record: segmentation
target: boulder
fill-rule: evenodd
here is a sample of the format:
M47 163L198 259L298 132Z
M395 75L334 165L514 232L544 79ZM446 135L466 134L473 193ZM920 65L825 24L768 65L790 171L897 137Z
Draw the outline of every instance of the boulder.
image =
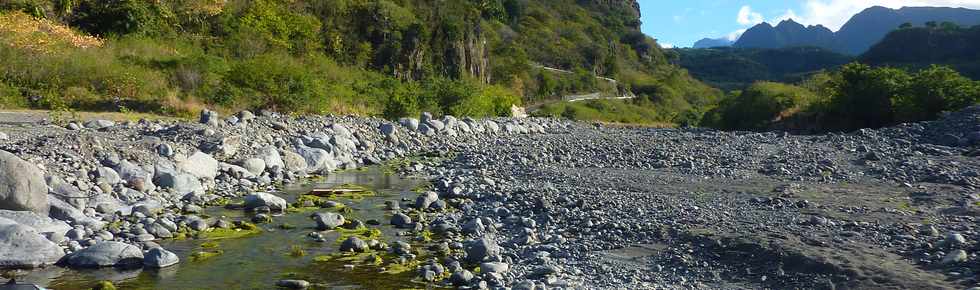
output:
M143 265L148 268L163 268L171 266L179 263L179 257L174 253L166 250L162 248L157 247L149 250L144 254Z
M415 205L417 209L423 210L428 208L435 202L439 199L437 192L428 191L421 194L417 197Z
M111 168L107 167L101 167L96 170L99 181L104 182L110 185L118 184L123 182L121 178L117 172Z
M121 242L109 241L104 241L87 248L74 253L67 258L66 262L68 266L79 268L92 268L116 266L121 267L128 267L138 265L142 265L144 256L139 247Z
M355 236L351 236L342 242L340 247L340 251L345 252L365 252L369 247L366 242Z
M84 123L84 127L89 129L98 130L110 127L115 126L115 122L107 120L103 120L99 119L100 120L91 120Z
M201 111L199 122L202 124L205 124L211 126L218 126L220 121L219 117L220 117L218 113L217 112L206 109L205 109Z
M315 213L312 217L317 225L317 230L331 230L340 226L345 223L345 218L341 214L326 212L328 213Z
M157 177L154 181L164 188L171 188L174 192L182 195L196 192L203 193L205 190L198 178L188 173L179 173L175 171L168 171L160 172L158 171Z
M400 124L405 127L411 131L418 131L419 129L419 125L420 123L418 119L410 118L402 118L398 120Z
M53 219L49 217L40 215L36 213L27 211L20 211L0 210L0 225L19 224L33 228L38 232L45 235L50 234L64 235L71 227L63 221Z
M79 209L86 208L89 197L72 184L70 184L60 177L56 175L47 175L45 178L49 188L49 193L58 197Z
M217 176L219 168L219 162L210 155L199 151L198 151L185 159L177 163L178 168L198 178L213 179Z
M257 158L250 158L243 161L241 165L255 176L259 176L265 171L266 165L264 160Z
M484 237L480 239L470 241L465 244L466 260L471 263L480 263L490 257L499 255L500 251L499 247L496 242L489 238Z
M312 173L327 172L331 172L336 169L333 160L333 156L328 152L326 150L304 146L296 146L296 153L301 156L306 161L307 171Z
M30 211L42 214L47 214L48 210L48 188L43 175L36 166L8 152L0 150L0 209L20 211Z
M379 126L379 129L382 135L386 137L390 136L394 134L395 134L395 126L389 123L384 123Z
M392 216L392 218L390 224L396 227L397 228L408 228L412 227L413 222L411 218L408 216L402 213L397 213Z
M256 158L262 159L265 163L267 169L274 168L285 169L285 165L278 151L275 146L270 146L262 147L258 152Z
M49 240L32 227L26 225L16 224L0 224L0 269L15 268L34 268L54 264L65 255L61 247Z
M290 172L307 172L310 167L305 157L295 152L287 150L283 150L279 153L281 153L282 158L285 165L285 169Z
M249 195L245 197L244 202L244 206L246 210L252 210L256 208L266 206L275 211L282 211L286 210L288 204L287 204L286 200L282 198L269 193L258 192Z

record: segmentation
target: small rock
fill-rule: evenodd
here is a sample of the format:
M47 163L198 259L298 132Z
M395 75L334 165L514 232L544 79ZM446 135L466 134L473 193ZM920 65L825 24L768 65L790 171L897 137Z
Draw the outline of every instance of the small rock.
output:
M331 230L340 226L345 223L345 218L341 214L326 212L328 213L317 213L313 214L313 218L317 225L317 230Z
M367 243L359 238L354 236L352 236L342 242L340 247L340 251L345 252L363 252L369 249Z
M144 258L143 263L145 267L152 268L163 268L171 266L179 263L179 257L174 253L166 250L162 248L156 247L158 248L153 248L144 254Z
M276 286L279 287L289 289L306 289L310 287L311 286L310 282L303 280L293 280L289 279L291 280L281 280L277 281Z

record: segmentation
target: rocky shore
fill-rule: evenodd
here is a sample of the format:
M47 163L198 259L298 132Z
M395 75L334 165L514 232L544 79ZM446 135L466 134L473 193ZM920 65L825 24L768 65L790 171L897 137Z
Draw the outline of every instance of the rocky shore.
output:
M41 122L0 124L0 269L32 268L56 265L72 268L113 267L168 267L182 261L154 241L188 237L220 229L248 229L248 224L201 216L202 208L240 203L241 210L268 213L263 219L296 207L275 194L279 185L303 181L307 177L372 165L390 166L401 174L426 177L433 186L414 199L388 205L391 221L384 221L415 235L431 235L430 251L442 254L414 264L415 279L458 288L524 289L583 288L675 289L679 288L964 289L978 286L980 155L980 108L974 107L935 121L853 133L800 136L777 133L722 132L698 129L617 128L549 119L461 119L428 115L394 122L369 118L310 116L294 117L266 111L222 116L206 110L198 122L157 121L119 122L96 120L58 125ZM352 236L339 245L340 250L358 252L375 248L408 260L418 258L409 243L393 242L387 246ZM324 232L358 222L340 213L318 212L308 225ZM269 284L297 288L311 286L305 281L285 280Z

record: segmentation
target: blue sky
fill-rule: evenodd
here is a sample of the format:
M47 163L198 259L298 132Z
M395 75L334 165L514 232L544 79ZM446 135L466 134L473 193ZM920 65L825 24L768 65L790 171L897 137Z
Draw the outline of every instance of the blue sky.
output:
M701 38L735 37L747 28L764 21L774 24L784 19L791 18L806 25L821 24L835 31L853 15L866 8L877 5L895 8L906 6L930 6L961 7L980 9L980 0L680 0L638 0L642 10L643 32L659 40L662 46L671 46L688 47Z

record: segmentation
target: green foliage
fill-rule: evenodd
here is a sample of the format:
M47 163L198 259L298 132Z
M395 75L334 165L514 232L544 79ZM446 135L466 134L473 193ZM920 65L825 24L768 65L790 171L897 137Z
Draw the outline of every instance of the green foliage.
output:
M859 58L861 62L877 66L890 66L916 70L927 68L934 64L946 65L975 80L980 79L980 25L969 28L957 26L951 23L946 23L940 26L930 27L911 27L897 30L890 33L880 42L872 47Z
M814 47L794 47L774 49L735 48L687 49L675 49L679 56L679 65L685 68L696 78L727 91L741 89L757 81L797 82L803 80L808 75L821 70L834 68L849 62L851 58L828 50Z
M91 288L93 290L113 290L117 289L111 281L101 281Z
M172 28L170 21L174 16L166 5L154 5L151 1L135 0L81 0L74 9L70 9L72 13L70 20L70 24L94 35L114 35L118 36L135 33L152 34L170 33Z
M751 130L766 129L783 119L805 119L807 128L788 128L824 131L846 131L864 128L876 128L900 123L936 119L941 112L957 110L980 103L980 83L965 78L949 67L934 66L912 73L901 69L886 67L873 67L858 63L850 63L833 72L817 74L803 83L801 87L772 83L756 83L743 92L734 92L706 117L702 124L723 129L746 129Z
M785 84L769 82L757 82L744 90L732 92L729 97L722 101L718 108L710 112L705 121L709 126L726 129L740 129L761 130L766 129L770 123L798 110L815 100L814 93L800 87Z

